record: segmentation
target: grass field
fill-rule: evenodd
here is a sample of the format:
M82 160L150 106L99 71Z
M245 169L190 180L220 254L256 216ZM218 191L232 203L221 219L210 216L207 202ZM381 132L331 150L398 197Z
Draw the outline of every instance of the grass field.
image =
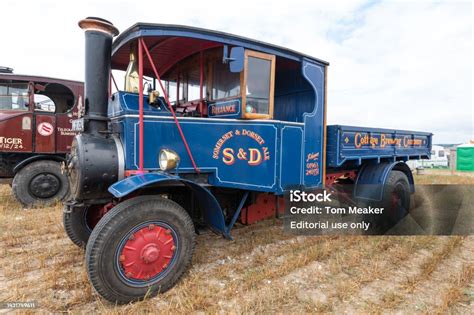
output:
M53 312L76 311L127 314L131 312L162 312L166 313L211 312L269 312L400 313L450 313L461 314L474 313L474 237L436 237L432 236L388 237L341 236L311 237L294 236L283 233L281 220L269 220L250 226L238 226L232 231L236 241L227 241L211 233L198 236L196 250L191 268L175 288L157 297L137 303L123 306L115 306L99 298L90 285L84 269L83 251L72 244L63 231L61 206L29 210L22 209L12 198L9 186L1 185L0 193L0 301L37 301L41 310ZM474 184L474 176L451 176L449 172L438 171L417 176L416 182L422 184Z

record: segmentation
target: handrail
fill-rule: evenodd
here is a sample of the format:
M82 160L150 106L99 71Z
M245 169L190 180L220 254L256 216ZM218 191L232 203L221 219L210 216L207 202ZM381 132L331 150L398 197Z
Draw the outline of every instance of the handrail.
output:
M162 84L161 79L155 66L148 49L144 42L143 38L139 38L139 44L143 47L151 66L163 92L164 97L172 115L175 123L177 127L190 159L194 169L199 175L200 171L195 162L191 151L188 144L181 127L177 118L175 112L170 103L167 93Z

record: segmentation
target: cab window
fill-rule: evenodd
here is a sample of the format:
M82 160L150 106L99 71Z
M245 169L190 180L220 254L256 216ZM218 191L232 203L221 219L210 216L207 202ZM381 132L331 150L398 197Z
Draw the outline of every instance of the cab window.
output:
M198 114L202 116L208 115L208 110L202 110L202 105L214 108L220 105L215 104L231 104L227 101L236 101L236 106L240 106L236 112L234 118L254 119L273 119L274 86L275 76L275 56L246 49L242 57L245 68L240 72L231 72L229 63L224 62L222 47L215 47L202 53L196 53L174 65L163 77L165 89L173 105L177 106L177 112L189 115ZM203 82L201 99L201 74ZM229 117L228 112L225 117Z
M0 110L28 110L29 96L29 91L27 83L0 83Z
M35 92L34 96L35 110L38 111L54 113L58 114L63 113L70 111L73 107L75 103L75 97L73 93L69 88L64 85L56 83L35 83Z
M35 111L38 111L49 112L54 113L55 111L55 104L48 96L40 94L34 94Z
M212 100L216 100L223 99L240 96L241 92L240 87L240 73L233 73L229 71L229 65L222 63L222 57L219 57L212 65L212 76L213 80L212 91Z
M175 65L163 78L164 87L171 103L178 105L185 105L190 102L196 102L200 101L200 54L195 54ZM203 91L206 90L205 80L204 82ZM206 98L204 94L202 98Z
M275 60L275 56L247 50L245 54L245 69L244 82L245 90L243 94L243 103L245 104L244 113L244 118L251 119L257 118L264 119L269 119L273 118L274 79Z
M177 90L177 82L175 81L164 81L164 86L166 90L166 92L171 103L176 103L178 94ZM182 95L182 86L180 86L180 92L179 94Z

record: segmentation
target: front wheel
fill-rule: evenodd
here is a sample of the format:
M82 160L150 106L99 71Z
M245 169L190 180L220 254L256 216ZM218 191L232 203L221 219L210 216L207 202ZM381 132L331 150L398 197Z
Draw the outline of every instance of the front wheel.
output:
M90 281L98 293L106 299L114 303L123 304L153 296L169 289L178 281L190 264L194 248L195 238L193 223L189 215L181 206L170 200L155 196L140 196L123 202L105 214L93 230L86 247L86 266Z
M49 160L40 160L29 164L22 168L15 176L12 183L12 189L15 197L23 206L30 207L41 205L50 205L57 201L64 200L69 191L69 183L65 175L61 173L60 165L58 162Z

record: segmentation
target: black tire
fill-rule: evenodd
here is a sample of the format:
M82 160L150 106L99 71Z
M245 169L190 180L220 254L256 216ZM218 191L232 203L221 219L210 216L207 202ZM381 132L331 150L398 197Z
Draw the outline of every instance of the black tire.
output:
M409 181L407 176L403 172L394 170L389 173L384 189L384 193L382 202L385 208L389 210L388 214L392 222L396 223L402 218L407 215L410 208L410 199L411 191ZM396 197L396 200L393 198Z
M99 218L91 217L90 216L95 214L90 211L100 211L100 206L96 208L92 206L77 207L72 209L70 212L66 205L63 214L63 223L66 233L72 242L76 245L82 248L85 248L91 233L95 226L96 221Z
M93 230L86 247L86 266L90 281L97 292L107 300L113 303L122 304L140 300L168 290L179 280L190 264L195 244L195 236L193 223L189 215L183 208L173 201L156 196L140 196L125 201L116 206L106 213ZM123 246L140 238L138 234L147 228L151 230L157 224L170 228L164 233L169 236L172 232L173 245L175 244L172 261L150 280L142 280L128 279L129 275L125 276L125 267L121 262L125 255L120 249L127 248Z
M366 222L370 222L372 224L367 234L374 234L379 235L384 234L397 224L401 220L408 214L410 207L410 199L411 191L408 177L401 171L392 170L389 174L384 187L382 199L380 202L369 203L372 207L384 208L382 215L369 215L364 218Z
M44 205L50 205L59 200L60 201L64 200L67 196L69 191L69 183L66 176L61 173L60 163L49 160L42 160L40 161L32 162L21 169L15 176L12 183L12 189L16 200L26 207L30 207Z

